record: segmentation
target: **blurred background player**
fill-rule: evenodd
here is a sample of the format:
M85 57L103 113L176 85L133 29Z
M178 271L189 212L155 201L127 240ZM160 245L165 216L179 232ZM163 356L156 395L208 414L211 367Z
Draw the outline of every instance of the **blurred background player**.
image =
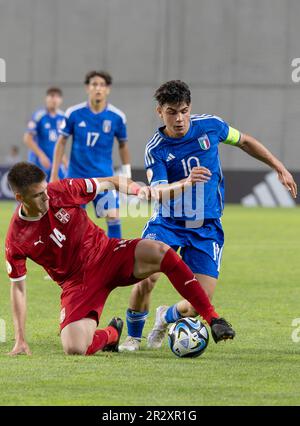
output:
M164 125L160 127L146 146L145 155L145 166L149 183L157 193L167 191L176 184L186 192L185 183L196 176L202 181L194 186L190 206L185 199L183 214L178 217L178 204L171 202L169 212L163 202L159 204L152 217L145 226L142 237L162 241L171 246L176 251L181 248L180 253L183 259L193 272L211 300L217 283L221 262L224 240L221 218L224 206L224 181L218 151L218 146L220 142L240 148L248 154L265 163L277 172L280 181L296 198L297 188L292 176L280 161L256 139L231 127L219 117L205 114L201 115L191 115L191 94L188 86L184 82L178 80L166 82L156 91L155 98L158 103L157 112ZM127 317L128 337L120 347L121 351L133 351L139 349L144 325L149 311L150 294L160 274L156 274L136 285L132 290ZM184 316L195 316L196 312L187 301L182 301L170 307L162 306L157 308L154 328L148 336L148 347L159 348L162 344L168 325ZM196 212L193 217L186 217L186 211L190 210L194 213L191 205L195 206ZM164 217L166 212L171 214Z
M19 146L15 145L12 145L10 149L10 150L9 154L5 156L4 163L7 166L12 166L18 162L21 161L20 149Z
M51 87L46 91L45 107L40 109L33 113L31 120L28 122L27 129L24 135L24 143L29 149L28 160L42 169L47 174L47 180L49 182L51 170L55 145L58 138L58 131L64 119L64 112L60 109L63 99L63 94L61 89L57 87ZM65 176L67 165L67 160L65 156L61 160L63 166L60 165L58 173L60 178L64 178Z
M72 135L72 144L68 174L69 178L86 178L90 176L106 177L114 174L112 156L115 137L119 143L119 152L122 165L122 175L131 178L131 170L127 138L126 115L107 101L112 83L112 77L105 71L91 71L86 75L85 84L88 97L88 101L71 107L66 111L64 124L61 129L55 152L51 180L54 181L58 179L58 167L65 151L65 147L68 137ZM121 224L119 216L119 199L116 191L112 190L98 195L93 202L97 217L106 217L108 229L108 237L121 238Z

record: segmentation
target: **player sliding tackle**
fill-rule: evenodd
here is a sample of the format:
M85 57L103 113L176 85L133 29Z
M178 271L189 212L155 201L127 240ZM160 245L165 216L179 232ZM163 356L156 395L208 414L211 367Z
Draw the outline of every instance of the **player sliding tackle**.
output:
M224 319L220 319L193 273L172 248L161 242L141 239L125 240L108 238L103 231L89 219L86 212L80 206L91 201L101 192L114 188L124 193L149 197L149 189L143 189L136 183L129 179L116 177L81 179L65 179L58 182L47 184L45 172L33 164L22 162L12 167L8 175L8 181L15 195L16 200L20 203L11 221L6 240L6 261L8 274L12 283L11 296L15 335L15 344L10 354L15 355L23 353L30 354L25 334L26 310L26 259L29 258L44 267L53 280L62 288L60 325L63 350L67 354L91 355L101 350L117 351L123 325L122 319L113 318L107 328L96 330L107 297L114 288L133 284L157 272L163 272L181 296L189 301L196 311L210 324L213 337L216 342L234 337L234 331ZM188 185L203 179L203 173L192 173L189 179Z

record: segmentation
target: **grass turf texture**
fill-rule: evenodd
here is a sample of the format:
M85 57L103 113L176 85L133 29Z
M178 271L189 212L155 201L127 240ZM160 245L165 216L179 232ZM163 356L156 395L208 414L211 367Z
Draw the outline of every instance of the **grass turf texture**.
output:
M300 405L300 371L299 367L300 345L292 341L292 319L300 317L299 302L299 285L300 271L299 254L300 226L299 209L247 209L237 206L227 206L223 220L226 237L222 271L215 296L214 303L219 312L232 322L237 333L236 339L232 342L222 342L216 345L211 338L208 348L199 359L179 359L172 354L166 342L161 351L147 350L145 339L141 352L133 354L99 354L93 357L65 356L62 351L58 332L59 300L60 288L52 282L43 280L45 272L38 266L28 261L28 306L27 339L33 353L32 357L20 356L11 358L5 355L13 346L13 329L10 310L8 281L3 260L0 270L1 296L0 317L6 320L7 330L7 342L0 344L0 405L236 405ZM99 325L106 325L113 315L124 317L130 291L129 287L116 290L110 295ZM163 276L154 292L150 315L144 331L146 337L153 323L156 307L162 303L171 304L178 300L176 292ZM2 202L0 206L0 237L2 259L4 255L4 239L13 207L12 203ZM123 222L123 237L130 238L139 236L145 222L143 218L124 218ZM104 221L99 221L100 226L105 226Z

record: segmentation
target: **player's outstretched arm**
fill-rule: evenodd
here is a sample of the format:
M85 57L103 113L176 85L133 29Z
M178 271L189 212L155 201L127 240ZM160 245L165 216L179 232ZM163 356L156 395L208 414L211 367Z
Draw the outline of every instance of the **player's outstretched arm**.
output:
M96 179L98 183L98 187L97 192L103 192L106 190L116 190L123 193L130 195L138 195L142 187L142 186L130 179L124 176L111 176L113 177L97 178L93 178Z
M142 188L139 194L139 198L144 198L149 200L151 198L158 200L170 200L182 195L183 191L187 188L197 183L204 183L208 182L211 178L211 174L210 170L205 167L201 166L202 167L193 167L189 176L188 177L173 183L165 183L150 187L142 187Z
M65 151L65 146L67 141L67 137L62 135L60 135L56 143L55 149L54 152L52 169L50 178L50 182L53 182L59 180L58 176L60 164L61 164Z
M279 180L290 192L293 198L296 198L297 194L297 185L293 177L289 171L285 167L282 162L267 149L263 144L253 137L249 135L245 134L241 134L240 141L234 146L237 146L251 156L267 164L277 172Z
M31 352L25 338L25 332L26 314L27 310L26 305L26 284L24 279L20 281L11 283L11 303L15 334L15 344L12 350L8 355L15 355L24 354L31 355Z

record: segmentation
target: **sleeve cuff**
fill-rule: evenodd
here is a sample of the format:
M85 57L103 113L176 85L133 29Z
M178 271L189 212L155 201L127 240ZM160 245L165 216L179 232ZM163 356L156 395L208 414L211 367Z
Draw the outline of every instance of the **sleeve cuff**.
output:
M10 281L13 282L18 282L26 279L26 275L23 276L18 278L10 278Z

